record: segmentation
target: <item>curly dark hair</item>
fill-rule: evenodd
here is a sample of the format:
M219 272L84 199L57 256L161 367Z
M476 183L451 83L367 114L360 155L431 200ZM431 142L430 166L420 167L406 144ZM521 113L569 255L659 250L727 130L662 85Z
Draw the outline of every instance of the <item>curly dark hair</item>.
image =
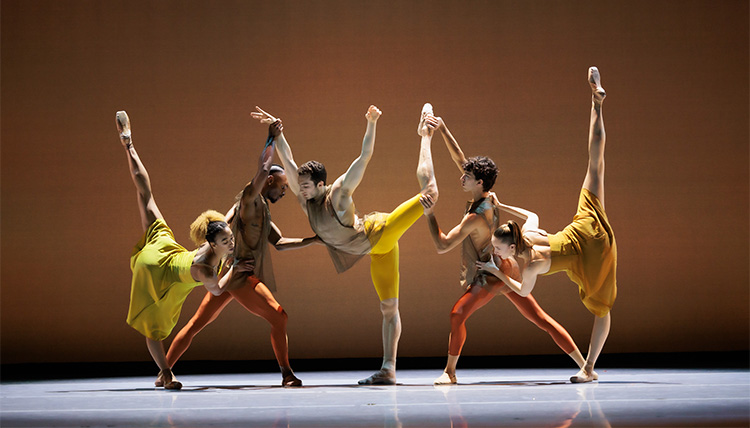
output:
M495 163L490 158L483 156L479 156L475 157L472 157L466 160L462 166L465 173L472 173L477 180L483 180L483 191L489 191L494 186L498 173L498 169Z
M325 167L322 163L312 160L300 166L297 171L298 176L309 175L311 180L316 186L318 182L323 182L324 186L326 184L327 174Z

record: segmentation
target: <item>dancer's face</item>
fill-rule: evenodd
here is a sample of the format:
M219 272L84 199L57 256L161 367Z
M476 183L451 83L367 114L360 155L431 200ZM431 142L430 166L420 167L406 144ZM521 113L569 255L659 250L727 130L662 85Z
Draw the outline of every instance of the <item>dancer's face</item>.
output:
M477 180L472 172L464 172L460 179L463 190L469 192L474 190L482 185L481 181Z
M309 175L300 175L299 178L300 194L307 200L313 199L319 195L324 191L324 185L322 181L317 183L317 185L312 181Z
M515 254L515 248L516 248L515 244L508 244L503 242L499 239L493 236L491 240L494 250L494 254L503 259L507 259Z
M219 257L223 257L228 254L232 252L234 248L234 238L230 228L227 226L220 232L215 235L214 242L210 243L214 251Z
M288 181L286 175L283 173L277 172L268 176L267 188L265 196L271 203L275 203L285 195L285 192L288 186Z

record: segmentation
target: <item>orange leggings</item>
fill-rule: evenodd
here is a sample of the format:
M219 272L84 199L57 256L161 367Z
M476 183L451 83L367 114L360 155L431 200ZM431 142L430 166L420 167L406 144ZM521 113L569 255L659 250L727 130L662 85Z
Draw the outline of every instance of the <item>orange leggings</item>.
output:
M456 356L460 354L466 339L467 333L465 322L474 312L485 305L496 295L481 286L473 286L464 293L453 306L450 316L451 324L451 331L449 343L449 354ZM523 316L548 333L559 347L567 354L574 351L577 347L566 330L543 310L532 296L523 297L511 291L504 295L516 306ZM495 282L492 278L488 277L488 285ZM491 287L498 287L504 285L498 280L498 284Z
M268 321L271 326L271 342L277 360L280 367L289 367L287 336L286 328L288 316L265 285L256 277L248 275L245 285L240 288L225 292L217 297L207 292L200 306L194 315L175 337L167 354L167 362L171 368L191 344L193 338L207 325L213 321L230 301L235 299L250 312Z

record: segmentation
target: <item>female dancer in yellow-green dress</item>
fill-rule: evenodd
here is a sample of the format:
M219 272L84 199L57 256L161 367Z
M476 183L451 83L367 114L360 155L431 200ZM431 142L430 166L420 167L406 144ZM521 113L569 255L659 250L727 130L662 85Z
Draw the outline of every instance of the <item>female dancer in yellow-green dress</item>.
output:
M116 120L121 142L125 148L132 178L137 190L138 205L145 233L134 249L130 264L133 272L131 294L127 323L146 337L146 342L149 352L160 369L159 375L160 383L167 389L180 389L183 385L176 380L167 361L162 341L168 337L178 320L182 305L192 289L203 284L211 293L218 295L223 291L217 276L218 268L224 257L232 252L234 244L233 235L222 214L215 211L206 211L197 218L190 227L190 237L200 248L190 252L178 244L155 203L148 174L132 143L129 118L124 111L117 111Z
M499 204L502 209L525 220L522 228L512 220L496 229L492 239L495 254L504 259L514 255L521 266L521 281L513 280L493 266L478 261L477 266L497 276L514 291L522 296L528 296L534 287L538 275L546 275L565 270L570 279L578 285L581 300L588 310L595 315L589 351L584 365L578 373L569 379L573 382L590 382L597 379L594 366L609 333L611 321L610 312L617 294L616 281L617 250L614 235L604 208L604 162L605 134L602 113L602 104L606 93L601 86L599 72L596 67L591 67L587 76L593 93L588 145L589 157L587 172L580 194L577 212L572 223L556 234L550 235L539 228L539 219L535 213L520 208Z

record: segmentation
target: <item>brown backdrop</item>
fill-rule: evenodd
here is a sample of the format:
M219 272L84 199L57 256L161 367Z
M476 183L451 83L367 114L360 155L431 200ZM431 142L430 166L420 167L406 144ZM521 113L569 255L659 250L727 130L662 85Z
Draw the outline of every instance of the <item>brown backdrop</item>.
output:
M180 243L188 245L187 225L205 208L228 209L234 196L254 173L267 129L248 117L255 104L282 117L297 160L320 159L335 178L358 155L369 103L381 107L375 154L355 198L359 211L389 211L418 190L415 174L419 139L415 132L421 104L431 101L469 155L484 154L496 160L502 171L496 191L504 201L538 211L543 227L554 233L571 220L585 171L590 98L585 72L590 64L599 66L608 95L604 109L607 137L607 208L619 243L619 296L613 311L613 328L604 352L748 350L748 158L748 3L744 1L513 2L507 1L252 2L248 1L2 1L2 363L149 360L142 337L125 324L130 285L129 255L142 232L125 157L115 131L114 111L126 108L132 120L135 144L151 175L156 200ZM280 290L275 294L290 315L289 334L292 358L381 356L380 315L366 260L339 276L321 246L292 252L272 252ZM442 356L447 352L448 312L458 295L459 250L441 256L436 253L422 219L401 240L401 305L404 328L400 356ZM501 297L471 318L464 355L556 354L557 346ZM186 359L273 359L266 323L233 304L193 342ZM587 348L592 319L578 299L575 286L560 274L540 280L534 294L543 307L569 330L583 351ZM433 150L441 198L436 214L445 229L459 221L467 195L460 191L458 175L439 136ZM288 237L310 235L309 225L293 198L287 197L272 207L273 218ZM194 311L204 293L197 288L185 304L179 328Z

